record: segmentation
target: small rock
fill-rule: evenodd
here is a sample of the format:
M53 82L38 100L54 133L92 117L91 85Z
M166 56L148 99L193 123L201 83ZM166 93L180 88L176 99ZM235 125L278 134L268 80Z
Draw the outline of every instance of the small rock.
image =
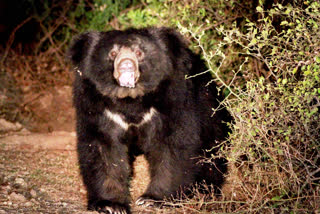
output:
M0 209L0 214L5 214L8 213L4 210Z
M33 197L31 198L36 198L37 194L35 190L33 188L30 192L30 195Z
M1 174L0 175L0 185L4 184L6 181L5 175Z
M22 129L22 125L18 123L12 123L1 118L0 121L0 132L5 132L18 131Z
M20 134L30 134L31 133L28 129L24 128L22 128L20 132Z
M9 195L9 196L12 201L21 202L19 203L27 201L25 197L24 196L20 194L17 194L14 192Z
M11 187L8 185L2 188L6 191L7 191L8 194L11 190Z
M29 201L25 203L24 206L27 207L31 207L32 206L32 202Z
M30 201L34 204L37 205L39 204L39 202L32 198Z
M27 186L26 181L25 183L24 179L20 178L16 178L14 182L14 187L19 188L26 188Z

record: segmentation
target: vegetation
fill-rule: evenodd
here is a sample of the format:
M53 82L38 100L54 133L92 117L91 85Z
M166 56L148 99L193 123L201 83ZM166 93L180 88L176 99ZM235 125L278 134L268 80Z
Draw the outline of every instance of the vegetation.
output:
M213 210L217 212L246 212L257 213L266 212L287 213L320 212L320 206L320 75L320 5L318 1L307 0L303 1L260 1L212 0L205 1L143 0L139 1L81 0L76 4L72 1L45 1L41 7L47 9L39 14L36 9L31 14L41 27L34 51L28 57L18 51L14 38L14 31L7 43L1 74L5 71L12 75L20 86L29 86L39 89L58 84L70 84L70 79L65 70L63 54L73 34L89 30L99 30L122 29L129 27L143 27L152 25L177 27L190 42L190 47L203 56L213 77L208 83L214 81L218 84L219 90L226 98L219 107L228 109L234 117L228 142L223 142L220 154L229 160L229 171L226 184L227 191L222 191L223 196L212 201L204 202L200 200L180 204L193 210Z
M208 35L212 35L211 30L217 32L223 40L217 41L213 50L206 42L208 37L202 26L194 28L186 26L180 26L183 32L189 33L196 41L202 52L216 81L220 83L220 88L225 90L227 97L223 103L230 111L234 118L234 122L231 126L233 130L229 140L230 144L226 144L220 153L228 158L230 165L230 180L233 190L229 200L243 203L230 202L230 212L236 209L260 213L269 210L284 212L306 212L319 210L320 152L320 84L319 80L320 68L319 48L320 38L318 33L320 20L319 10L320 6L319 2L311 2L305 1L304 4L289 5L274 4L269 10L264 10L262 6L256 6L257 20L245 19L242 26L235 23L228 25L210 26ZM224 68L232 68L231 72ZM224 76L227 70L228 76Z

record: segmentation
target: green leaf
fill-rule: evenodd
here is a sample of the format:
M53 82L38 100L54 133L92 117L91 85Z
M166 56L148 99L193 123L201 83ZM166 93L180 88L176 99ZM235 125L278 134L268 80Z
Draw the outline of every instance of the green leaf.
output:
M255 38L253 38L249 44L248 46L252 46L256 44L257 43L257 39Z
M276 46L274 47L273 48L271 54L271 55L275 55L275 54L277 51L278 50Z
M284 85L289 81L287 79L283 79L282 82L283 86Z
M263 38L266 40L268 36L268 31L267 30L263 30L262 33Z
M294 68L292 71L293 74L296 74L297 70L297 68Z
M291 12L291 8L287 8L285 12L286 16L287 15Z
M317 107L313 109L312 109L310 113L309 112L309 116L311 116L318 112L318 108Z
M308 70L304 72L304 76L305 74L306 76L310 74L311 74L310 70Z
M270 68L271 67L273 66L273 62L271 60L269 63Z
M263 8L261 6L257 6L256 9L258 12L263 12Z
M280 196L276 196L271 199L272 201L276 201L281 200L281 197Z

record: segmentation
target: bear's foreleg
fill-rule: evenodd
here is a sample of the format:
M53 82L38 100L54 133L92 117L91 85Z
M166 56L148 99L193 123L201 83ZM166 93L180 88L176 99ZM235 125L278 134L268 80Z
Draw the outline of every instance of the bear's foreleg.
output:
M112 143L100 141L96 139L90 142L90 143L79 140L78 145L79 160L81 172L85 186L87 187L88 203L88 209L112 214L121 213L130 213L129 204L130 197L129 190L129 178L131 170L127 155L127 146L125 145L114 142Z
M176 198L190 186L193 182L195 178L194 160L192 157L192 153L190 153L188 149L184 149L172 148L168 145L160 145L162 149L154 149L153 151L146 154L146 158L149 163L151 180L146 191L136 202L137 205L146 206L161 206L163 199L172 197Z

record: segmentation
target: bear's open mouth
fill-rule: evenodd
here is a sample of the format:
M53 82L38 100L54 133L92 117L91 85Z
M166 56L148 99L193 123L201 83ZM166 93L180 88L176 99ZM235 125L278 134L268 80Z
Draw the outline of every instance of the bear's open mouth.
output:
M119 78L119 82L120 86L125 87L134 88L135 86L135 81L134 72L125 72L121 73L121 74Z
M119 64L119 71L120 75L118 79L119 85L123 87L125 87L134 88L136 80L135 73L136 68L134 62L130 59L123 59Z

